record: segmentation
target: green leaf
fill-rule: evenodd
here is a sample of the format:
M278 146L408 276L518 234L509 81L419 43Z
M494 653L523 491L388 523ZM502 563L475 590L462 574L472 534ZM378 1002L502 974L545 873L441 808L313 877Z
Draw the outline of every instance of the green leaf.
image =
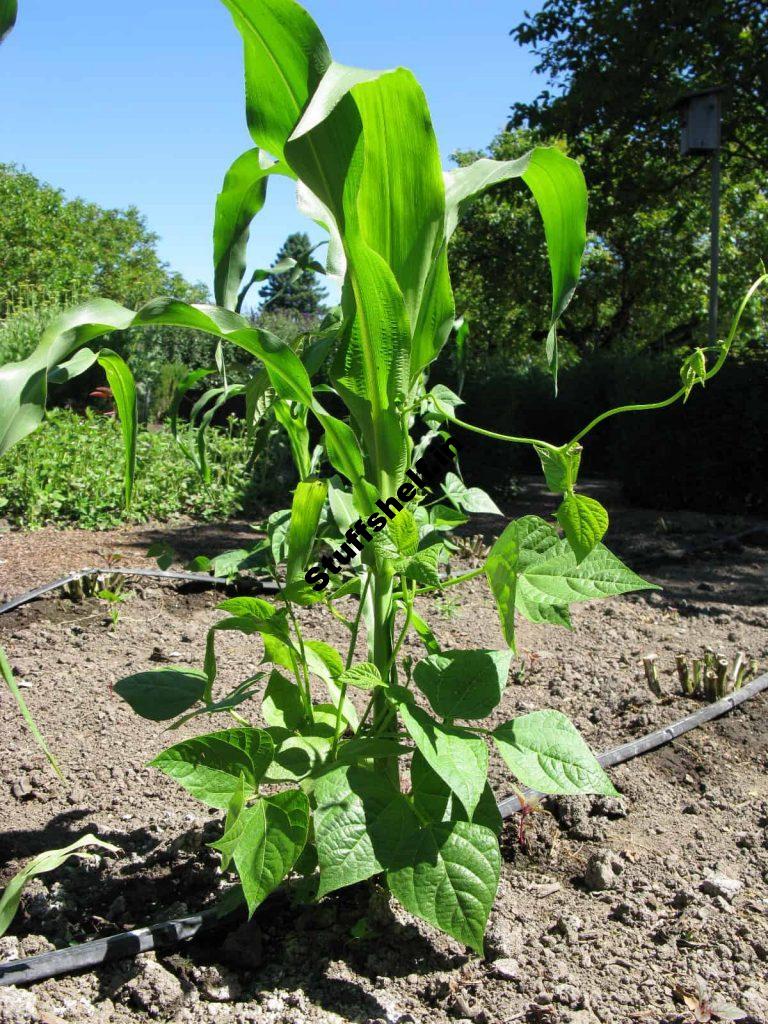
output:
M438 723L425 711L412 703L403 702L398 707L404 726L428 764L460 800L468 814L472 815L479 801L486 783L488 764L488 751L484 741L465 729Z
M569 604L644 589L659 589L640 578L600 544L579 564L568 541L558 536L556 529L538 517L526 516L509 524L491 549L486 565L486 572L499 612L505 637L511 648L515 649L514 615L516 610L533 622L545 622L570 627Z
M428 657L417 664L414 670L414 681L428 699L433 710L440 718L481 719L487 717L500 702L507 678L512 655L512 651L474 650L455 650Z
M286 159L326 210L333 223L344 226L344 249L347 262L347 285L341 297L347 326L332 369L333 383L355 418L369 456L374 479L389 492L405 468L407 453L407 423L401 412L408 395L411 333L410 324L415 324L436 247L443 229L444 193L438 150L423 92L411 74L403 69L378 74L333 64L313 97L285 150Z
M292 732L296 731L306 723L306 714L299 689L295 683L289 681L277 671L272 671L265 693L262 708L262 715L268 725L284 727Z
M371 690L384 684L379 669L371 662L362 662L353 665L348 669L344 671L337 681L339 685L345 687L352 686L364 690Z
M558 363L556 327L572 296L578 280L586 238L587 192L584 177L579 164L556 148L538 147L519 159L510 161L497 161L483 158L470 165L446 173L446 233L449 238L457 224L462 207L471 199L493 185L520 176L533 194L543 220L552 280L552 305L547 343L547 358L556 383Z
M582 445L577 445L555 449L545 448L535 445L534 446L541 463L547 485L551 493L559 494L570 490L576 485L582 454Z
M293 0L223 0L243 40L246 83L246 111L249 130L255 143L278 158L283 157L283 148L331 62L330 54L320 31L308 13Z
M315 835L321 874L319 896L370 877L388 867L399 867L406 863L402 852L409 839L418 829L418 822L406 798L383 773L356 766L341 766L318 778L314 791L316 810L314 815Z
M609 523L608 513L598 501L581 494L571 493L566 495L555 514L576 557L577 562L582 562L598 544L607 530Z
M436 655L441 653L441 647L429 625L414 611L411 612L411 624L422 641L427 651L430 655Z
M173 326L193 328L229 341L264 362L272 385L280 396L311 406L313 402L312 388L307 372L298 356L283 342L268 332L253 327L242 317L230 311L203 304L188 304L172 298L156 298L134 312L108 299L92 299L72 308L54 319L44 333L36 349L25 360L0 367L0 455L38 426L42 419L47 395L47 376L50 370L95 338L135 326Z
M247 151L237 158L226 173L221 191L216 200L213 237L214 259L214 292L217 305L233 310L237 307L238 293L246 268L246 250L251 222L264 206L269 175L288 173L284 165L270 161L257 147Z
M133 674L118 681L114 686L115 692L129 704L134 711L142 717L158 722L172 719L187 711L197 703L203 700L206 688L207 676L198 670L170 667Z
M250 915L283 880L294 866L306 843L309 825L309 803L305 794L299 790L290 790L268 797L262 797L254 804L246 808L218 842L210 844L233 859L240 879Z
M57 775L62 779L64 778L55 756L51 752L42 734L38 728L27 706L20 689L14 678L12 670L4 650L0 646L0 674L17 704L18 708L28 727L37 745L42 752Z
M136 437L138 422L135 381L129 367L119 355L111 350L102 347L98 356L98 362L105 371L108 383L112 391L120 422L123 437L125 457L124 482L125 506L130 508L134 482L136 458Z
M325 680L336 678L342 674L344 670L343 660L337 649L324 641L309 639L304 644L309 669L314 674Z
M271 782L291 781L298 782L322 771L332 743L332 731L329 735L304 735L284 737L281 741L269 770L266 781Z
M398 756L408 753L411 748L406 747L394 740L380 737L364 737L360 738L353 738L340 744L336 757L339 762L350 764L355 764L363 760Z
M501 863L498 841L493 831L483 826L461 821L427 825L413 837L406 853L406 863L402 868L387 871L387 882L392 893L406 910L442 930L482 955L485 927L497 892Z
M457 507L468 513L486 513L500 515L504 514L487 494L479 488L468 488L456 474L448 473L443 484L443 488L447 497Z
M227 834L234 835L231 831L234 825L244 810L249 793L242 777L239 785L228 804L222 841ZM220 839L221 845L217 847L222 852L222 870L227 871L231 862L234 844L223 843Z
M0 900L0 937L5 934L16 912L24 888L29 880L39 875L54 870L63 864L67 859L86 847L97 847L116 854L120 849L88 833L65 848L46 851L34 858L9 881Z
M274 750L272 738L263 730L248 728L234 728L186 740L163 751L149 763L174 779L193 796L209 806L226 809L243 784L249 794L254 792L272 761Z
M498 726L494 731L494 740L505 762L522 784L542 793L567 795L583 793L594 793L610 796L618 795L610 780L578 731L566 716L556 710L542 710L525 715Z
M451 531L464 524L468 521L468 517L456 509L443 504L438 504L429 509L429 521L433 529Z
M253 597L235 597L223 601L216 605L217 610L224 611L235 617L252 617L256 619L269 619L277 613L276 607L264 599Z
M82 348L71 359L51 369L48 373L48 384L64 384L85 372L99 357L99 353L87 348Z
M443 781L430 767L422 755L417 750L413 756L410 769L411 781L411 796L414 808L422 821L437 823L460 820L464 821L469 820L462 805ZM498 836L502 833L503 823L496 799L490 786L487 782L471 818L472 822L489 828Z

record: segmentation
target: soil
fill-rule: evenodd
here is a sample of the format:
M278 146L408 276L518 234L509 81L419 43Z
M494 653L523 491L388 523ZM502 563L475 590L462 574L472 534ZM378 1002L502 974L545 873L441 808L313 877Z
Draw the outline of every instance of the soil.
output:
M428 1024L462 1020L485 1024L530 1021L557 1024L694 1021L678 994L702 984L708 998L737 1005L748 1021L768 1023L768 701L762 696L657 751L610 771L621 797L550 800L527 818L521 846L518 816L506 825L501 884L482 959L398 909L376 885L360 885L304 907L290 888L269 899L247 925L189 943L168 954L150 954L22 989L0 988L0 1022L203 1022L285 1024L332 1022ZM146 763L161 747L200 730L191 724L168 736L158 725L139 719L111 691L116 679L159 664L201 665L206 630L217 618L218 592L140 580L131 584L114 629L95 599L76 604L58 593L0 617L0 638L38 723L64 767L66 783L58 781L37 751L6 694L0 697L0 793L5 814L0 839L0 887L32 855L91 832L120 846L120 854L83 857L30 883L9 934L0 941L0 961L193 912L210 903L225 883L208 846L221 822ZM607 542L626 562L664 589L575 607L573 632L520 623L519 653L497 721L541 706L564 710L599 751L637 737L693 711L698 702L681 696L674 672L675 654L745 655L765 670L768 662L768 525L754 519L623 509L614 488L596 483L588 491L605 502L615 519ZM217 526L154 526L92 534L73 531L0 534L0 600L119 551L128 565L153 564L143 556L149 543L162 537L185 555L223 551L255 537L245 522ZM478 578L420 606L444 646L501 647L496 613L484 582ZM223 687L251 674L262 655L259 639L223 632L217 645ZM303 612L305 635L342 645L344 628L315 608ZM553 499L529 481L508 513L550 512ZM656 698L645 685L641 658L656 653L665 696ZM509 773L494 760L490 777L499 798L510 793ZM486 519L485 542L500 530L501 519ZM454 567L470 568L471 555Z

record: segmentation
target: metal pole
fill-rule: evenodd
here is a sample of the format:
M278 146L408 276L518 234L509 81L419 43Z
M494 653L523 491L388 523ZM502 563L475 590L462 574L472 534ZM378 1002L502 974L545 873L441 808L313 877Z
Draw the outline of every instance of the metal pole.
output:
M720 153L717 149L712 152L711 165L711 209L710 232L711 237L709 295L709 326L708 335L710 344L714 345L717 341L718 307L718 274L719 252L720 216Z

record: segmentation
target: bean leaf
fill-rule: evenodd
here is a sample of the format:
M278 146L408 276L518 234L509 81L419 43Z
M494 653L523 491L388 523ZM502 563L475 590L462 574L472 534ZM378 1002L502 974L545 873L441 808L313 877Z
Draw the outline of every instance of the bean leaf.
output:
M212 807L226 809L243 785L249 794L255 792L273 758L274 745L268 733L262 730L250 728L235 728L205 735L181 742L160 753L150 764L174 779L193 796Z
M294 866L306 843L309 824L309 803L306 795L300 790L287 790L273 796L260 798L256 803L244 809L221 839L211 845L233 860L240 879L250 915L282 881Z
M407 863L400 869L387 871L387 882L392 893L407 910L462 942L479 954L483 955L483 938L489 914L497 892L501 862L498 842L494 832L483 826L461 821L427 825L411 838L407 850Z
M565 496L555 515L575 555L578 563L582 562L601 540L607 530L609 523L608 513L598 501L582 494L570 493Z
M418 687L427 697L434 712L442 718L479 719L485 718L500 702L509 670L512 655L512 651L474 650L455 650L428 657L417 664L414 670L414 679Z
M618 795L609 778L579 732L566 716L555 710L541 710L522 716L497 727L493 734L496 745L506 764L522 783L541 793L569 795L584 793L594 793L610 796Z
M207 679L205 673L192 669L171 667L137 673L119 680L114 687L115 692L127 702L136 713L145 718L156 722L170 720L185 712L202 700L206 689Z

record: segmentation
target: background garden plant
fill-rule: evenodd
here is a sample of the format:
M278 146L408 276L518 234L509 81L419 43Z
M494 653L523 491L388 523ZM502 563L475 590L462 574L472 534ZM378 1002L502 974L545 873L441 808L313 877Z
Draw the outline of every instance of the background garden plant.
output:
M482 499L456 475L446 478L445 503L403 491L406 469L446 422L476 430L455 415L460 399L441 386L428 390L427 375L455 323L446 249L464 206L472 197L499 182L522 177L542 215L552 275L552 304L547 326L547 360L557 381L557 323L574 292L585 242L586 192L580 166L556 148L537 148L515 161L480 160L443 175L424 95L408 71L369 72L336 64L310 15L290 0L224 0L244 41L248 124L256 146L232 165L218 200L215 231L216 307L160 298L134 312L107 300L91 300L57 319L28 360L0 368L0 453L34 429L42 417L48 381L80 371L97 358L87 343L114 330L163 325L191 327L233 344L264 362L264 375L247 397L253 408L268 405L288 434L300 477L291 507L271 515L265 540L246 556L281 584L278 603L243 597L222 602L223 617L209 634L203 671L173 668L126 677L115 688L140 715L175 726L196 717L225 714L237 725L173 745L152 762L201 800L226 814L219 850L225 867L235 867L250 912L294 869L310 875L318 865L318 896L383 873L394 896L410 911L479 951L500 873L499 814L487 781L488 745L495 746L518 782L546 793L616 792L570 721L555 711L536 711L489 730L481 724L500 703L515 645L515 616L569 627L571 603L649 587L601 544L609 519L600 504L577 492L582 440L611 414L670 405L718 372L728 352L746 297L727 341L714 353L695 353L683 366L681 386L667 401L606 411L563 445L484 430L487 437L533 447L551 491L561 497L556 526L532 515L508 524L481 567L461 576L442 578L447 533ZM299 206L330 233L326 273L342 282L341 310L297 351L238 315L249 225L265 201L268 179L276 173L296 180ZM506 650L442 650L414 607L415 595L446 589L484 572L496 601ZM318 545L342 543L348 528L362 520L375 535L334 592L319 594L302 579ZM260 636L268 671L249 675L226 695L217 694L216 636L222 629ZM126 448L126 502L132 498L136 440L135 384L126 364L116 352L98 353L114 392ZM346 654L303 634L296 607L321 601L349 627L350 641ZM314 388L311 381L324 363L348 417L330 413L326 385ZM379 529L371 520L377 500L397 494L404 507ZM399 655L411 628L424 643L425 656L415 664ZM253 727L243 715L245 702L259 695L266 728ZM309 418L324 432L320 451L309 450ZM349 698L352 687L371 694L361 715ZM343 597L358 602L350 618L340 610Z

